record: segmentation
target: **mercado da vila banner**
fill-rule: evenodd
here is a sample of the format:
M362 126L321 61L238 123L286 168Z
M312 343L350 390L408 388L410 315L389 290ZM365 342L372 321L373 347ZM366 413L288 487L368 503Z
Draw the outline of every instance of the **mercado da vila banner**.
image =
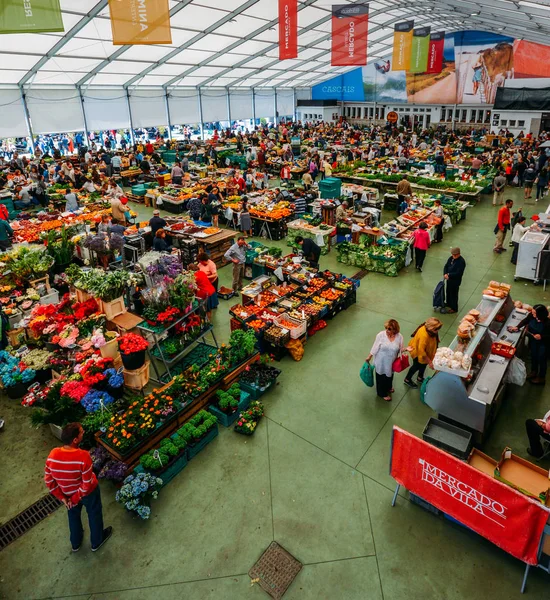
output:
M414 20L407 21L395 24L394 31L392 65L392 70L397 71L403 70L407 71L410 67L412 42L414 25Z
M63 23L59 0L0 0L0 34L23 33L63 32L64 28Z
M297 0L279 0L279 59L282 60L297 58L298 54L298 20L297 22L298 11Z
M443 69L445 34L444 32L431 33L430 37L428 57L428 64L426 72L429 74L434 74L441 73Z
M129 45L170 44L172 41L170 25L170 14L168 0L109 0L110 16L114 45Z
M346 5L332 5L332 25L331 66L361 66L367 64L367 45L369 4L348 4Z

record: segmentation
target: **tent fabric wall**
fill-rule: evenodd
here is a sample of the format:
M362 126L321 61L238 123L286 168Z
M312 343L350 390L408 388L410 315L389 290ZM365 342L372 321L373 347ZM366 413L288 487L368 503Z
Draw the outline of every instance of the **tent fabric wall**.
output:
M201 95L203 122L228 121L227 91L223 90L202 90Z
M130 92L130 104L132 116L132 122L135 127L155 127L167 125L167 118L165 94L162 90L138 90Z
M533 89L529 88L502 88L498 87L493 110L513 110L526 111L531 110L546 111L550 110L550 88Z
M88 127L90 131L110 129L128 129L130 125L126 92L123 88L115 89L96 89L88 88L83 95L84 105Z
M296 99L299 100L311 100L312 98L312 92L311 88L296 88Z
M273 119L275 115L275 99L274 90L260 90L255 91L255 110L256 118L269 118Z
M294 103L294 94L292 89L286 89L282 90L277 90L277 108L278 116L282 117L294 115L295 104Z
M31 125L34 134L41 134L63 132L84 131L84 118L78 92L74 89L43 90L31 89L26 94L26 100L30 115Z
M195 88L191 90L179 90L170 92L169 97L170 120L172 125L177 125L194 124L200 122L200 117L198 99L198 92Z
M253 118L253 98L252 91L243 91L235 90L230 92L230 115L232 120L251 119Z
M28 136L28 130L20 90L0 90L0 138L9 137L24 137Z

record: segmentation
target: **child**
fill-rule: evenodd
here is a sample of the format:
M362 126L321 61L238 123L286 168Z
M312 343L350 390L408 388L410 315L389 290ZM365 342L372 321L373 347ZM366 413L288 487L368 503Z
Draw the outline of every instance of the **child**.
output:
M128 206L128 201L127 197L123 196L119 198L121 202L124 205L125 209L126 209L124 213L125 219L127 223L130 223L131 219L131 215L130 210Z

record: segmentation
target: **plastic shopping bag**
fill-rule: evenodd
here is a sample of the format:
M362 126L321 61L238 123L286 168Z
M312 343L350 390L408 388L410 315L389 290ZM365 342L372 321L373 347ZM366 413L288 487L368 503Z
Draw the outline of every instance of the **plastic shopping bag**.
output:
M374 367L369 363L365 361L362 367L360 372L360 376L363 382L369 387L374 387Z
M522 386L526 383L527 372L525 363L520 359L514 356L511 360L507 371L504 378L504 382L509 383L520 386Z
M513 179L512 183L514 186L518 186L519 184L519 178L517 174Z
M392 369L394 373L399 373L409 368L410 364L408 355L400 353L398 357L394 361L392 365Z

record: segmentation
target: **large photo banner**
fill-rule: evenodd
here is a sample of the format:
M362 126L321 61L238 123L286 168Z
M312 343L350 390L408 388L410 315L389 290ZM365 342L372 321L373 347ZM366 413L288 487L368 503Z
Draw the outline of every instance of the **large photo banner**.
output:
M0 34L27 33L63 32L64 28L60 6L60 0L0 0Z
M331 66L361 66L367 64L367 48L369 5L365 4L332 5L332 27Z
M110 16L114 45L135 45L168 44L172 43L170 24L170 14L168 0L115 0L109 0Z
M393 49L392 60L392 71L398 71L403 70L407 71L410 67L412 42L414 25L414 21L411 20L395 24L394 29Z
M298 9L297 0L279 0L279 59L282 60L297 58L298 54Z
M414 73L422 73L426 72L428 66L428 62L430 39L430 27L422 27L413 29L413 34L409 72Z
M398 483L479 534L513 556L530 565L538 565L538 551L543 531L549 516L548 510L539 502L526 496L460 460L395 426L392 435L391 475Z

